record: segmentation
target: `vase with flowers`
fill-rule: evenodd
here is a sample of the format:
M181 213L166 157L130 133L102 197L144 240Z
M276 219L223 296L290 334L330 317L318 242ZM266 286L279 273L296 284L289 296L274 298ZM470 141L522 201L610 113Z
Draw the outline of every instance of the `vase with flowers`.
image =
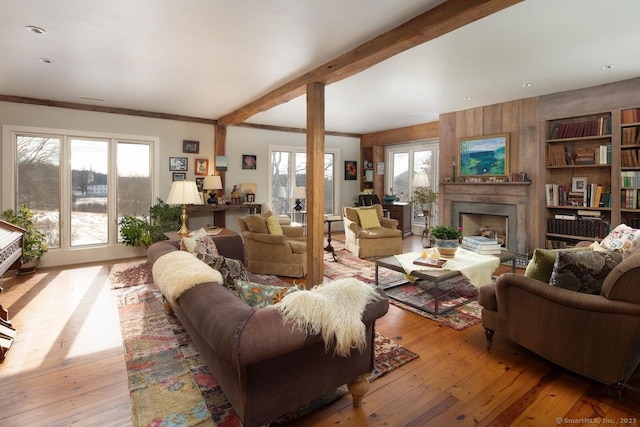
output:
M435 240L436 249L442 257L454 257L460 242L460 238L462 237L462 231L461 227L455 227L439 225L430 228L430 234Z

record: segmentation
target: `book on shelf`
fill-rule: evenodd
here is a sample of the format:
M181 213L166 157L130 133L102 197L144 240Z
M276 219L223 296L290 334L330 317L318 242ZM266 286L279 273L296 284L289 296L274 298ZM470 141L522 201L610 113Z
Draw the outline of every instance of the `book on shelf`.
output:
M489 247L474 247L467 244L463 241L460 246L461 248L477 253L487 255L493 255L500 254L501 252L501 246L500 248L499 244L497 248Z
M602 212L598 210L577 210L576 214L581 217L587 216L590 217L595 217L599 218L602 217Z
M621 120L622 124L627 124L636 123L640 122L640 108L633 108L631 109L622 110L621 113Z
M570 213L558 213L554 215L555 220L556 219L574 220L578 219L578 216L576 214Z

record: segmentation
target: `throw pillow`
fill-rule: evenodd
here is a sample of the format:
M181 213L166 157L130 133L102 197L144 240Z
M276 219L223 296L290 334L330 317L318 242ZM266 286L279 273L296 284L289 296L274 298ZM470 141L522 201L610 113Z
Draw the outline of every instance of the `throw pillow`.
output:
M278 235L283 235L283 231L278 219L276 216L272 215L267 218L267 226L269 234Z
M265 285L241 280L237 280L236 283L237 292L242 300L252 307L259 308L278 303L283 297L300 289L296 286L287 287L281 286Z
M268 232L266 218L259 214L256 214L243 217L249 231L257 233L267 234Z
M227 288L235 292L237 291L236 286L236 281L239 280L249 281L248 275L243 264L238 260L221 256L216 257L212 257L207 261L205 261L209 266L215 270L219 271L223 279L223 285Z
M610 251L606 252L595 251L583 252L566 252L558 252L554 266L550 282L551 285L579 292L594 294L599 294L601 290L603 282L607 276L616 265L621 262L623 257L620 253Z
M604 248L608 250L621 252L625 258L627 257L640 248L640 229L635 229L624 224L620 224L606 236L600 244Z
M591 247L576 247L578 248L562 249L548 249L536 248L531 259L527 265L524 276L541 281L545 283L549 283L552 273L557 254L561 251L574 251L578 252L591 250Z
M361 227L365 229L372 228L380 227L381 225L375 209L360 209L357 211Z
M194 238L184 237L181 241L181 248L186 251L194 255L199 259L207 263L209 259L219 256L219 253L213 237L206 234L202 237Z

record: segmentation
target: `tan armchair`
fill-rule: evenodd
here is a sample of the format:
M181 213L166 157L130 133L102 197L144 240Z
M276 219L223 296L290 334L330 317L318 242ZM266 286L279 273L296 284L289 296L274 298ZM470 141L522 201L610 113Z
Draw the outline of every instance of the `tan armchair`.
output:
M637 281L640 276L640 253L625 259L612 270L604 280L600 294L581 293L558 287L515 273L506 273L499 276L494 284L481 287L479 291L479 303L482 307L482 320L489 348L495 330L535 353L567 369L607 385L615 385L619 392L640 364L640 288Z
M248 271L258 274L266 274L291 277L304 277L307 271L306 240L302 227L286 225L280 225L284 235L270 234L267 225L267 218L259 214L240 217L237 220L244 243Z
M345 248L361 258L380 256L390 256L402 253L402 231L397 229L398 221L394 219L390 219L383 216L383 210L380 204L364 207L343 207L343 214L345 237ZM363 227L360 216L357 212L361 210L375 210L379 225L376 227Z

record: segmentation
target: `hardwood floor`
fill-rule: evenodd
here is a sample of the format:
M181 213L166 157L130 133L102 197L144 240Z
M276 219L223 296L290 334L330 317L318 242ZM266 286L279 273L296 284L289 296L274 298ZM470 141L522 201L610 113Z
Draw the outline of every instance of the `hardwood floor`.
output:
M350 398L346 397L293 423L300 426L371 426L376 425L399 426L503 426L514 425L553 426L564 423L581 425L611 420L610 425L629 425L640 416L640 395L625 391L625 400L621 402L609 397L590 397L588 392L599 389L598 385L555 366L497 334L491 351L486 351L483 330L479 324L462 331L456 331L392 305L388 313L376 323L376 330L420 355L417 359L374 381L362 407L354 410ZM18 332L16 340L0 368L0 426L131 426L127 380L116 304L109 290L106 264L77 266L63 270L54 268L40 269L34 275L15 277L9 272L0 283L5 289L0 298ZM404 240L405 251L421 249L419 237ZM640 388L640 373L636 372L632 384Z

